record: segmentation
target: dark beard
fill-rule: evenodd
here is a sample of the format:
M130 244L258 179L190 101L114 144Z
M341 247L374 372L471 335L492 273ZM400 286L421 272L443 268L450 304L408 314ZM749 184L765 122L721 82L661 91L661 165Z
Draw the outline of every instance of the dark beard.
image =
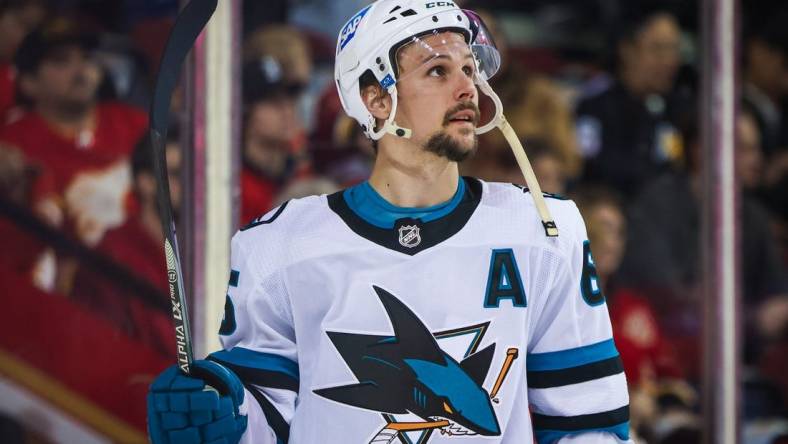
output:
M442 131L431 136L425 144L423 149L440 157L444 157L451 161L459 163L469 158L475 154L478 146L478 139L474 137L473 145L470 149L464 150L462 146L453 138L446 133Z
M62 97L58 100L54 100L53 104L62 119L76 121L85 117L93 108L96 102L99 93L97 85L88 99L83 99L68 97ZM90 81L83 75L78 75L72 79L71 86L74 88L84 88Z
M93 108L96 102L92 100L88 101L80 101L68 99L60 101L54 105L58 116L65 121L77 121L85 117Z

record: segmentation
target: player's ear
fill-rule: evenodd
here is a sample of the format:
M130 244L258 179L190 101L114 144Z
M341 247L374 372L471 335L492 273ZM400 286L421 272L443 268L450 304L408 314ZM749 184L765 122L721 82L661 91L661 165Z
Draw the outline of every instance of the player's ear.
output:
M361 97L366 107L375 118L379 120L386 120L389 116L392 106L391 96L378 84L365 86L361 91Z

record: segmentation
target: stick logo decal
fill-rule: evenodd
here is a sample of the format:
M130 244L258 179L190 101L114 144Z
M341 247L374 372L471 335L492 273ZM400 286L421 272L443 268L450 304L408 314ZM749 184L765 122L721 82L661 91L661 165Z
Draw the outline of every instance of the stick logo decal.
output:
M186 315L183 309L181 302L178 297L178 287L179 283L177 279L178 275L177 270L177 262L174 250L168 239L165 239L165 255L168 272L168 284L171 301L172 315L175 325L175 330L178 364L179 368L187 375L190 364L190 345L187 341L189 337L185 320Z

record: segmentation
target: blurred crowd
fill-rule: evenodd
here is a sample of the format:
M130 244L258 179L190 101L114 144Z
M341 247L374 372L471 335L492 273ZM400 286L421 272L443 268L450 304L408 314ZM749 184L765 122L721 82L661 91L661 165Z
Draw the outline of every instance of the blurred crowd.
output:
M513 13L490 2L458 2L479 12L493 33L504 63L491 83L503 102L506 117L522 140L543 190L573 198L583 214L631 390L631 421L638 440L649 443L699 442L702 333L701 204L704 199L700 111L701 45L698 18L673 2L619 2L600 19L600 26L572 34L575 21L590 5L567 2L541 2ZM165 39L177 9L177 1L116 2L35 0L0 0L0 238L7 253L0 255L0 292L32 292L66 300L109 322L116 334L137 342L170 359L174 354L162 242L145 109ZM242 67L241 225L291 198L332 192L367 179L375 152L355 122L344 114L331 75L337 17L348 17L364 2L347 0L324 11L321 2L281 2L273 2L267 17L250 1L244 7ZM747 443L788 443L788 128L788 16L765 2L757 7L742 4L738 113L735 136L736 178L739 188L742 343L742 395ZM461 166L463 173L487 180L525 184L505 139L497 131L482 135L477 155ZM166 153L175 218L181 205L182 129L175 126L168 133ZM172 114L183 114L183 100L175 99ZM556 38L537 37L553 29Z

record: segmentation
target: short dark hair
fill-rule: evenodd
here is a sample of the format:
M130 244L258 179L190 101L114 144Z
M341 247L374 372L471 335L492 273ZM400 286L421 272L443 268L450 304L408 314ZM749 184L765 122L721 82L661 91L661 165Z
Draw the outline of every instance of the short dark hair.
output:
M677 21L677 16L667 9L663 9L657 6L649 6L635 5L636 2L629 2L634 5L628 8L621 14L616 25L611 27L607 35L607 45L608 49L605 52L605 63L610 71L616 71L621 68L620 51L620 47L624 44L630 44L634 43L639 35L656 19L660 17L670 17Z
M657 18L662 17L669 17L677 20L676 16L671 11L657 7L634 7L623 15L620 25L615 31L617 42L632 41Z
M620 194L614 189L605 185L590 183L591 184L582 185L568 195L573 200L583 216L586 217L593 209L603 205L609 205L619 209L623 214L624 210L623 200Z
M48 0L0 0L0 15L4 14L8 11L15 11L22 10L27 7L36 6L41 7L48 10L50 6Z
M22 40L14 55L14 66L21 75L36 73L42 61L52 54L53 50L65 46L75 45L85 50L95 49L98 45L97 35L85 32L76 21L63 17L58 17L47 21L31 32Z
M543 157L551 157L560 161L564 160L561 155L555 147L546 139L539 137L526 137L522 139L522 143L529 158L532 162Z
M757 40L762 42L772 49L777 50L788 56L788 27L786 27L786 20L788 20L788 12L784 11L780 11L765 17L751 18L745 25L744 33L745 41ZM744 46L745 52L747 51L746 45Z
M282 69L281 64L272 57L269 56L259 60L245 62L242 67L242 93L244 104L250 106L259 102L283 97L296 98L301 94L305 87L303 84L293 81L287 79Z

